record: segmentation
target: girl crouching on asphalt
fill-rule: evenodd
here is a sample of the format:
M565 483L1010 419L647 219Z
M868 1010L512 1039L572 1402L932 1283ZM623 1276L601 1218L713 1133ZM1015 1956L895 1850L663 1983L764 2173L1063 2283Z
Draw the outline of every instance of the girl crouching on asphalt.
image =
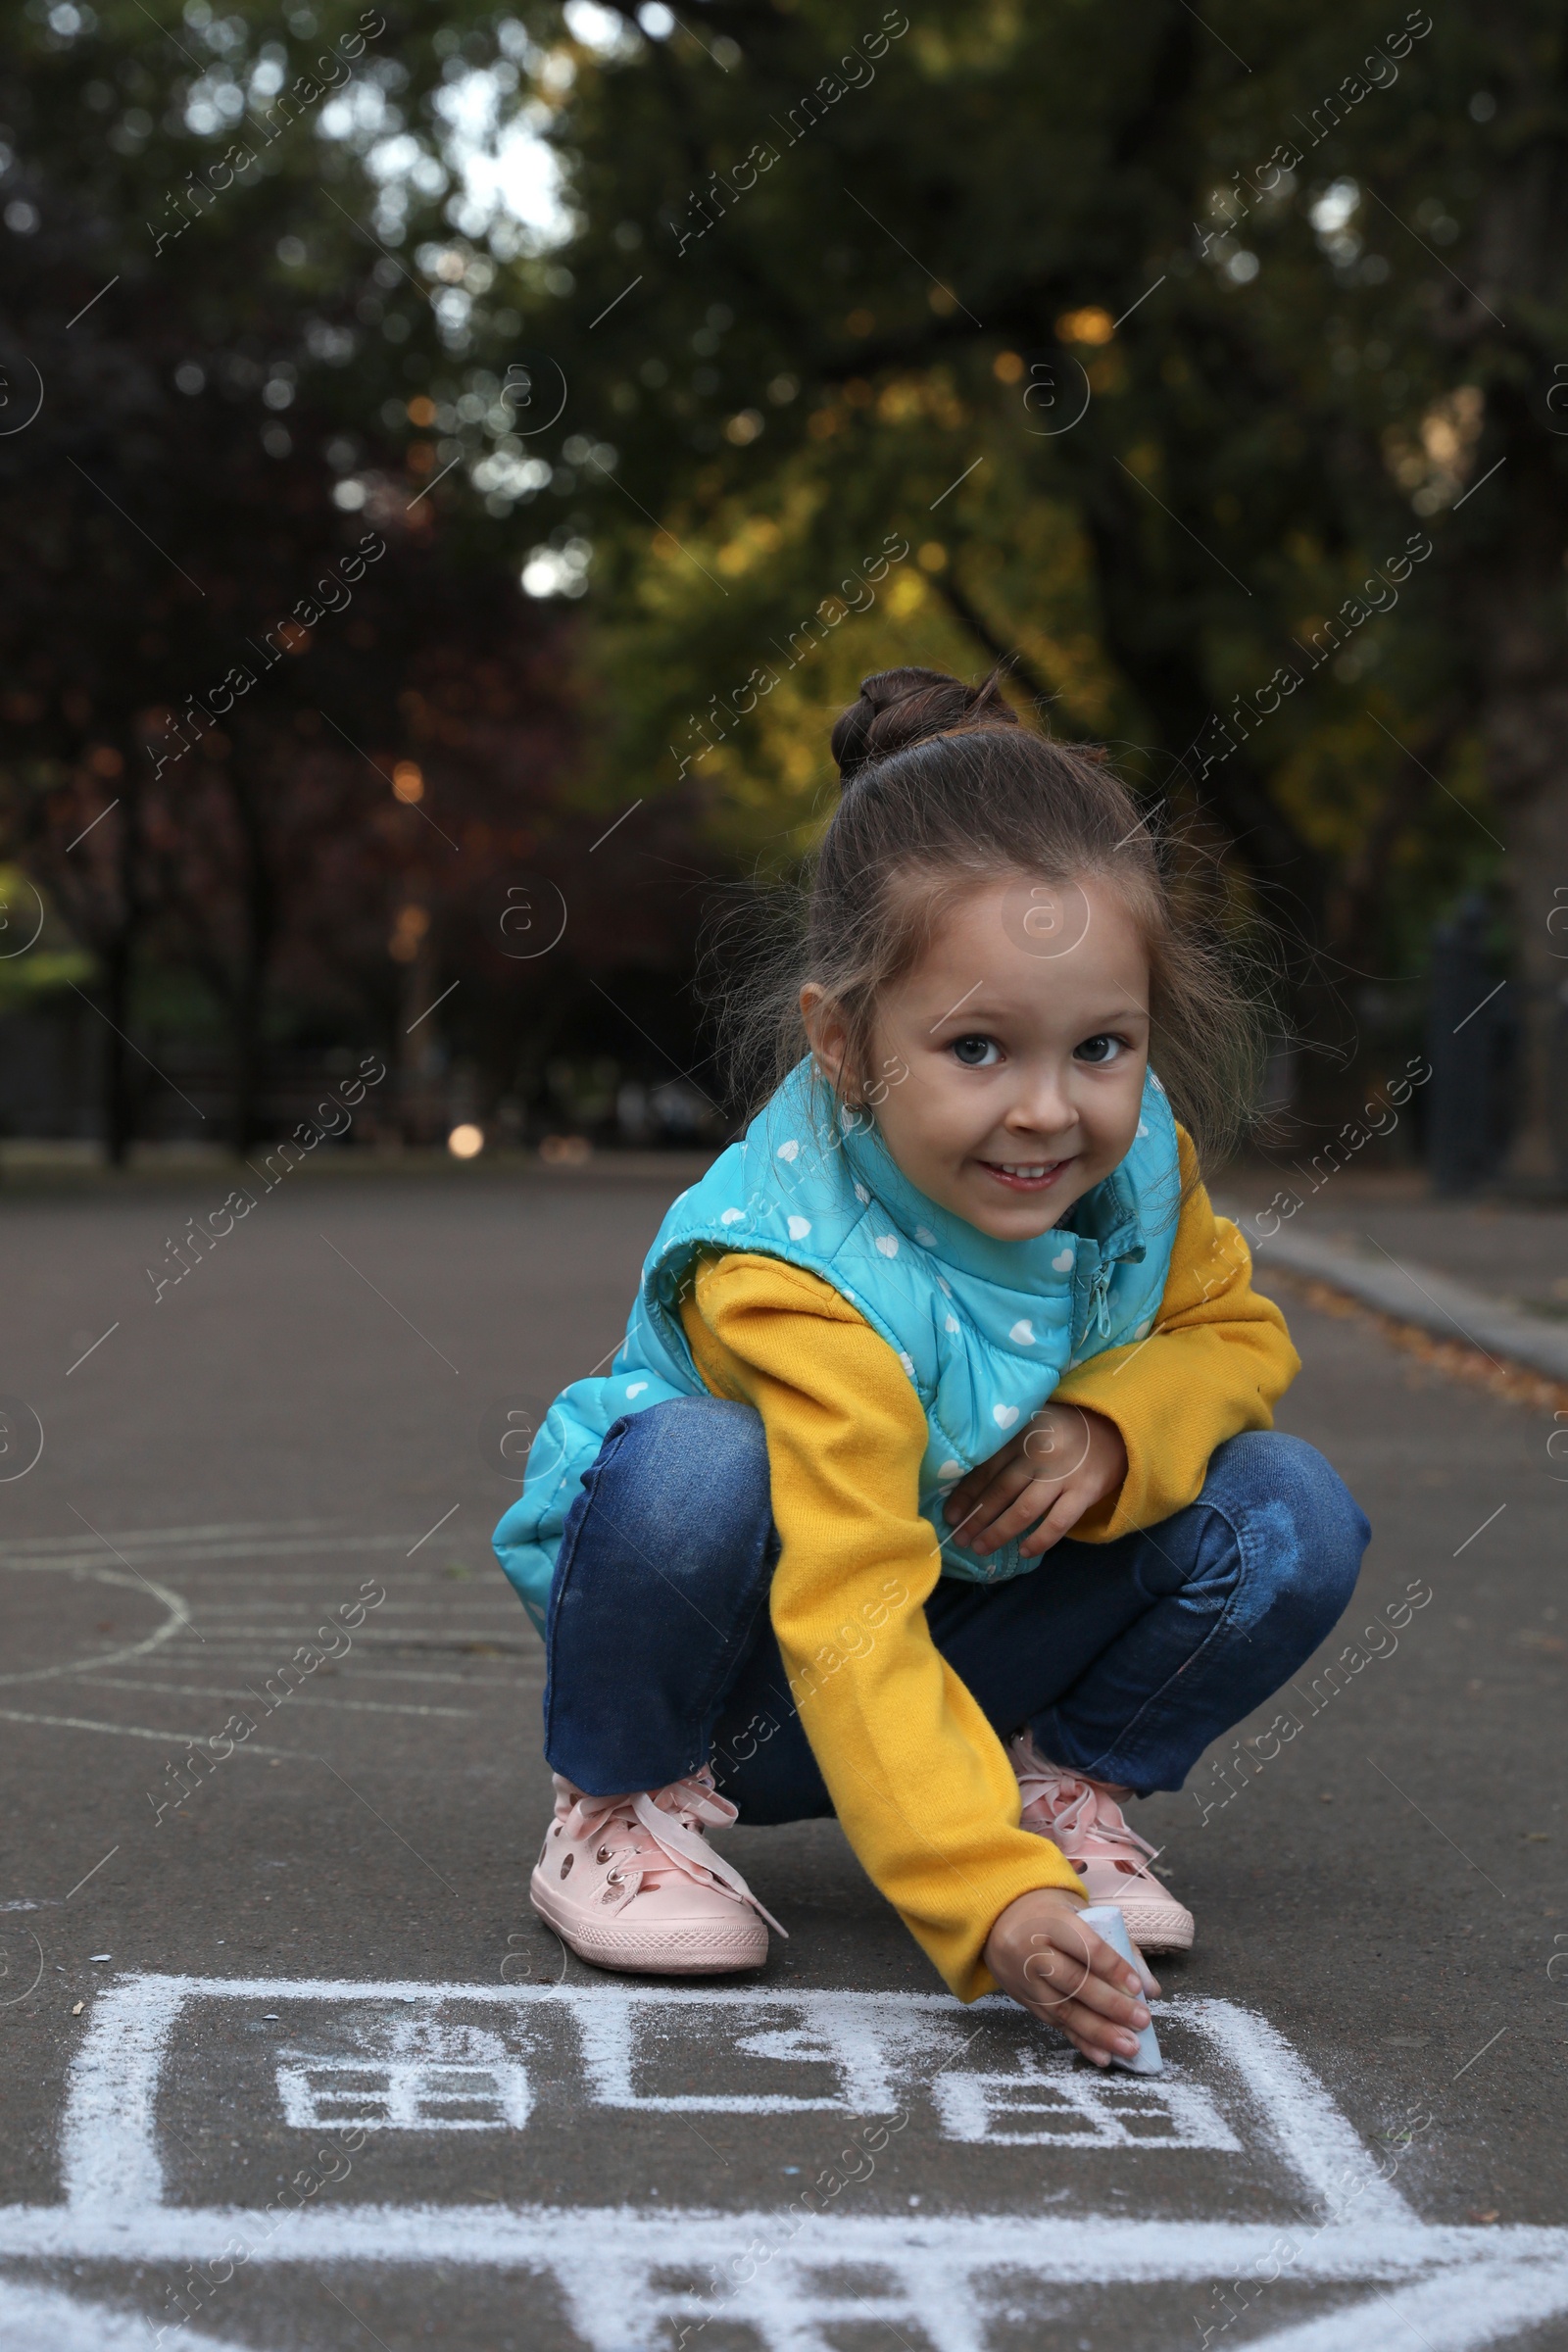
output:
M1203 1750L1291 1678L1347 1607L1369 1529L1327 1461L1270 1420L1298 1364L1279 1309L1251 1289L1249 1250L1203 1191L1199 1151L1234 1117L1251 1013L1168 894L1136 803L1094 751L1049 742L1020 726L998 689L907 668L870 677L831 737L845 789L816 861L803 973L792 982L777 1086L745 1134L666 1214L612 1372L566 1388L549 1414L496 1549L546 1640L545 1747L557 1799L531 1885L533 1906L574 1953L604 1968L685 1975L760 1967L774 1922L707 1832L835 1814L867 1874L963 2000L1000 1986L1101 2066L1133 2052L1149 1989L1077 1916L1086 1903L1116 1903L1142 1951L1189 1947L1195 1926L1123 1811L1130 1798L1178 1788Z

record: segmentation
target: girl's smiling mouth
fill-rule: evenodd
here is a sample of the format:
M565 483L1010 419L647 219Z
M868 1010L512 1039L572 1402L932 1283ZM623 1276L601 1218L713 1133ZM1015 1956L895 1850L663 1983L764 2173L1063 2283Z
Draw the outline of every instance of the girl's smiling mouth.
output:
M1048 1190L1072 1163L1071 1159L1043 1160L1033 1162L1004 1163L981 1159L974 1163L989 1176L1009 1191L1021 1193L1038 1193Z

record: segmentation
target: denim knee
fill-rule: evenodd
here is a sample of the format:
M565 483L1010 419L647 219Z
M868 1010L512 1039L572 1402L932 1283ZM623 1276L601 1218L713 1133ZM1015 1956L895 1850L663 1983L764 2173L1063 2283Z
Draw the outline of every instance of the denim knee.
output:
M574 1510L620 1523L662 1573L679 1576L684 1566L752 1549L771 1527L771 1508L767 1446L760 1415L745 1403L704 1396L669 1399L612 1425Z
M566 1520L546 1616L546 1753L555 1769L594 1792L662 1787L706 1761L711 1723L764 1611L778 1543L772 1525L766 1446L760 1418L749 1406L726 1400L693 1397L668 1400L612 1424Z
M1236 1598L1239 1617L1254 1623L1267 1614L1279 1634L1290 1630L1304 1656L1328 1635L1350 1601L1371 1531L1369 1523L1338 1474L1315 1447L1295 1436L1274 1432L1245 1432L1221 1446L1213 1455L1199 1507L1209 1506L1227 1522L1235 1540L1239 1588Z

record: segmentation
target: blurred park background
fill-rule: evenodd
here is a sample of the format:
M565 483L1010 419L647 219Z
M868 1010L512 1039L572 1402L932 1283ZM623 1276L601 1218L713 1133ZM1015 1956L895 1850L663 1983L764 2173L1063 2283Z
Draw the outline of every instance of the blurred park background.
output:
M1568 1191L1568 49L1560 7L1505 0L1481 11L1162 0L699 0L626 8L262 0L24 0L0 22L0 1161L251 1150L318 1119L323 1092L371 1067L337 1149L706 1146L735 1123L699 986L705 938L760 939L833 800L827 729L864 672L902 662L987 672L1056 733L1109 743L1193 898L1272 975L1269 1138L1298 1161L1348 1135L1398 1073L1431 1069L1377 1151L1452 1192L1493 1183L1544 1198Z

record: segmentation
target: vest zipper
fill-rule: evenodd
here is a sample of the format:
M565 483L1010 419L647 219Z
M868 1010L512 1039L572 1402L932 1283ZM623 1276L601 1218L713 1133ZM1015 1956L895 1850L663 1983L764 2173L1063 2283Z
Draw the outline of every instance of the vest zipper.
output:
M1086 1333L1089 1319L1097 1319L1101 1336L1107 1337L1111 1329L1107 1300L1108 1289L1114 1267L1102 1264L1096 1276L1091 1289L1089 1303L1090 1314L1086 1322Z

